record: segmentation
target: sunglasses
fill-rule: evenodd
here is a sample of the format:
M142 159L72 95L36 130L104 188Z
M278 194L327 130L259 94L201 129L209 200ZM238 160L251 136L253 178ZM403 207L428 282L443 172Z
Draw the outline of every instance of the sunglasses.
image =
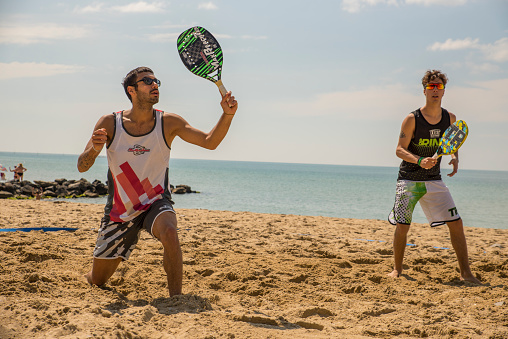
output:
M436 88L440 90L444 89L445 88L444 84L440 83L430 83L426 85L426 89L428 90L432 90L432 89Z
M160 88L161 84L161 81L155 78L154 78L145 77L140 80L136 81L136 83L143 81L145 85L151 85L155 82Z

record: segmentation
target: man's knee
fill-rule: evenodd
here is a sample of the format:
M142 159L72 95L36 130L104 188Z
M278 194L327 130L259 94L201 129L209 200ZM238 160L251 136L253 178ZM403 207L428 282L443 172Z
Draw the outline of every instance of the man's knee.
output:
M396 230L397 233L402 234L407 234L410 228L410 225L402 224L397 223Z
M178 242L178 237L176 216L173 213L169 212L168 213L164 213L159 216L155 222L153 232L156 237L161 241L163 245L171 245Z
M463 226L462 219L459 219L454 221L448 222L447 221L447 225L448 227L451 232L458 232L462 231L463 233Z
M163 243L172 243L176 241L178 241L178 235L176 227L173 225L166 225L162 227L161 228L159 233L160 237L161 238L159 240Z

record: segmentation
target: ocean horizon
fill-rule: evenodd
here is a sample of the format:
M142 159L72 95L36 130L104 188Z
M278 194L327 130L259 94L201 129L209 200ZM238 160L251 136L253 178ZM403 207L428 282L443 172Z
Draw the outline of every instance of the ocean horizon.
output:
M393 205L398 168L394 167L314 164L211 160L184 159L171 159L169 163L171 185L184 184L201 193L194 194L174 195L175 209L182 208L241 211L276 214L291 214L345 218L386 220ZM508 196L508 171L469 170L461 169L452 179L446 176L450 169L442 169L443 180L450 189L465 226L491 228L508 229ZM78 155L10 152L0 152L0 163L8 169L21 162L28 169L23 179L32 181L39 180L51 181L61 178L78 180L84 178L91 182L97 179L105 183L107 175L107 160L105 156L99 156L91 170L80 174L76 166ZM106 197L67 199L71 201L104 204ZM428 223L418 204L413 215L413 222ZM8 180L12 179L12 173L7 170L6 175Z

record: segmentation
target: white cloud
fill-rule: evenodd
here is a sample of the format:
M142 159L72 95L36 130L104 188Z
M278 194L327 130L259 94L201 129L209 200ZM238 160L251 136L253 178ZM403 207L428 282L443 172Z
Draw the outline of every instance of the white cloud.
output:
M215 10L219 8L211 1L209 2L199 4L198 9L209 10Z
M0 80L15 78L23 78L44 77L62 74L68 74L80 72L85 68L81 66L71 65L36 63L34 62L30 63L10 62L12 63L0 63Z
M213 34L215 38L216 37L218 39L229 39L234 38L230 35L224 34Z
M468 0L343 0L341 6L343 10L352 13L356 13L364 9L364 8L379 5L397 6L404 5L422 5L426 6L437 5L454 6L458 6L466 4Z
M196 26L196 24L175 24L167 22L168 23L162 23L153 27L160 29L178 29L178 30L182 29L183 32L183 29L187 29L193 26Z
M121 6L112 6L106 7L105 3L94 3L91 5L86 6L82 8L77 8L73 11L76 13L86 14L102 12L109 11L124 13L156 13L164 11L165 5L163 2L155 2L149 3L144 1L136 2Z
M177 39L180 34L181 33L161 33L159 34L153 34L148 37L149 40L153 42L176 42Z
M406 0L404 1L408 4L413 4L429 6L434 5L456 6L460 6L465 4L469 1L467 0Z
M474 39L468 38L461 40L447 39L444 43L436 42L427 48L430 50L437 51L458 50L462 49L479 48L479 39Z
M131 3L127 5L112 7L113 10L123 13L157 13L163 11L165 6L163 2L158 2L148 3L144 1L139 1L141 2Z
M503 38L493 43L495 44L489 44L481 46L481 49L485 55L486 59L489 60L499 62L508 62L508 36L507 38Z
M370 6L374 6L379 4L394 5L398 5L398 1L396 0L343 0L341 5L342 9L346 11L352 13L354 13L358 12L366 7Z
M370 122L390 120L401 121L411 111L419 107L426 102L420 85L416 81L414 86L395 84L381 88L377 87L355 90L326 93L315 96L308 100L303 99L299 101L282 102L273 110L281 112L286 112L292 116L311 116L316 117L329 116L341 121ZM450 84L447 88L443 101L444 106L464 120L500 122L508 122L508 116L505 111L508 106L508 79L476 82L470 86L454 86Z
M256 36L248 35L244 35L240 37L242 38L240 39L251 40L264 40L268 38L267 36Z
M506 113L506 108L508 105L508 79L500 79L491 81L475 82L469 87L456 87L448 86L444 99L444 107L447 107L460 118L467 121L498 122L508 122L508 116Z
M85 14L92 13L96 13L102 11L104 7L104 4L102 3L94 3L94 4L86 6L82 8L78 8L74 11L77 13L81 13Z
M0 44L22 44L45 43L56 40L66 40L82 38L89 35L90 31L87 27L72 25L59 25L51 23L43 23L39 24L29 24L7 25L0 25Z
M501 63L502 62L508 62L508 37L502 38L498 40L491 44L480 44L478 39L473 39L468 37L464 39L460 40L447 39L444 43L436 42L427 48L428 50L435 51L444 51L468 49L474 49L478 50L483 53L484 58L487 60Z
M383 88L375 87L357 90L324 93L316 96L310 100L287 103L281 103L280 107L281 111L291 112L291 115L304 116L335 116L340 119L365 121L363 120L383 120L389 118L403 117L412 110L416 108L424 100L423 96L420 92L408 93L407 86L399 85L384 86Z
M467 62L462 66L464 67L468 70L469 70L471 74L497 74L501 72L501 70L499 66L491 63L479 63Z

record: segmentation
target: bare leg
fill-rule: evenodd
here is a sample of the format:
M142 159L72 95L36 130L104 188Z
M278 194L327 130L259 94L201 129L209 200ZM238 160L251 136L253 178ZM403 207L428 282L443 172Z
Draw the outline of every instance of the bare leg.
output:
M411 225L406 225L397 223L396 229L394 235L393 245L394 259L394 269L388 276L396 278L399 277L402 272L403 268L403 260L406 246L407 242L407 234Z
M86 274L85 273L85 277L90 285L95 285L100 286L106 283L107 281L113 274L122 260L122 258L108 259L102 259L94 258L92 270Z
M170 296L182 294L183 266L183 262L181 248L179 242L177 230L177 219L175 214L171 212L164 212L155 219L152 231L155 237L160 240L164 248L163 263L164 268L167 275L168 288Z
M470 282L481 285L481 282L472 274L469 263L467 245L463 227L463 223L461 219L447 223L450 233L451 242L456 254L458 261L461 276L461 280L469 281Z

